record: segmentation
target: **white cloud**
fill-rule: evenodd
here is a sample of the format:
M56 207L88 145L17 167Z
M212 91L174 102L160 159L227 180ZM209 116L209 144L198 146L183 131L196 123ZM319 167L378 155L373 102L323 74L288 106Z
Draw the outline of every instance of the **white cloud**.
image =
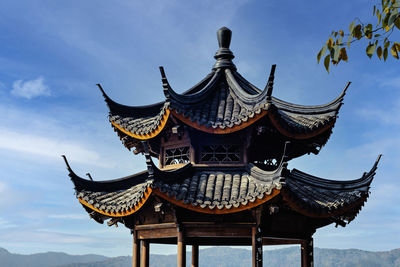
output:
M40 96L49 96L51 93L49 88L44 82L44 78L40 76L37 79L24 81L22 80L18 80L13 83L13 89L11 90L11 94L15 96L24 98L29 99Z
M66 243L74 243L72 244L81 243L95 243L95 238L93 237L76 234L71 234L59 232L54 232L43 230L37 229L39 230L23 230L19 229L18 231L11 231L0 233L0 237L4 240L8 240L10 242L36 242L39 240L45 240L50 243L54 244L61 243L61 244Z
M395 76L395 78L390 78L383 80L380 81L380 86L382 87L399 88L400 88L400 78Z
M52 214L54 215L50 215L47 217L54 219L62 219L79 220L84 219L86 220L90 217L86 214Z
M0 229L4 230L5 229L14 228L19 226L15 224L14 224L11 222L5 219L0 217Z
M0 182L0 210L3 211L12 207L19 205L19 204L24 202L26 196L20 196L18 192L10 185L5 182L1 181ZM0 226L2 223L1 217L0 216Z
M87 149L80 144L60 139L39 136L31 134L20 133L15 131L11 131L7 129L0 129L0 149L5 149L23 153L27 153L38 157L42 157L60 160L60 155L65 154L71 156L75 161L88 164L99 165L105 167L101 162L99 154L96 153Z
M380 107L372 106L371 106L357 110L358 115L362 117L367 120L374 120L378 122L378 123L382 123L388 125L400 125L400 119L398 119L400 116L400 98L395 98L392 102ZM399 82L400 84L400 80L399 78Z

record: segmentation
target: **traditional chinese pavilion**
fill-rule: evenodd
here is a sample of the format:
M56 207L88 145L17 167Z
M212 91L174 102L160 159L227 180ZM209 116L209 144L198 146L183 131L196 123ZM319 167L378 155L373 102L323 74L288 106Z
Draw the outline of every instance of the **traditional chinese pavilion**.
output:
M368 198L370 185L375 174L380 155L370 171L353 180L330 180L316 177L296 169L288 169L288 160L310 153L317 154L329 139L340 109L348 84L340 95L328 104L316 106L306 106L289 103L272 96L274 80L275 65L273 64L265 90L260 90L240 75L232 60L234 56L230 49L231 31L224 27L217 32L219 48L215 55L216 62L211 71L205 78L184 93L174 92L167 79L164 69L160 67L165 101L147 106L127 106L115 102L99 87L109 108L109 121L125 147L135 154L144 154L147 167L145 171L122 178L105 181L93 181L79 177L66 162L70 178L74 184L77 198L92 219L100 223L106 221L109 226L122 223L133 232L133 266L149 266L149 243L177 244L179 267L186 266L186 245L192 245L192 266L198 266L199 245L253 245L253 266L262 266L262 245L301 244L301 266L313 266L313 235L318 228L334 223L343 227L354 219ZM157 159L158 165L152 160Z

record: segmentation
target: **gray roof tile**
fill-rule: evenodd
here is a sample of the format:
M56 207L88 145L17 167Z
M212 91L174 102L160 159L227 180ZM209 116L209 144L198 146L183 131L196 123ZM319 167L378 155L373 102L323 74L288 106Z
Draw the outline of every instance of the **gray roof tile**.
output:
M143 181L145 173L139 175L113 181L99 182L89 181L79 177L70 169L70 176L76 187L76 197L84 200L99 210L109 213L115 213L129 210L139 203L148 187L157 188L165 194L187 204L207 209L228 209L245 205L272 193L273 189L284 189L283 193L295 201L296 205L309 212L317 214L331 214L336 217L341 216L348 221L353 220L361 208L368 195L369 186L377 168L379 158L369 173L365 173L360 179L348 181L329 180L316 177L297 170L287 171L284 166L273 172L264 171L249 163L248 167L221 171L197 167L188 167L178 174L168 173L158 170L154 173L154 177ZM169 175L176 178L174 180L164 175ZM105 190L114 186L115 190ZM136 183L131 181L136 179Z

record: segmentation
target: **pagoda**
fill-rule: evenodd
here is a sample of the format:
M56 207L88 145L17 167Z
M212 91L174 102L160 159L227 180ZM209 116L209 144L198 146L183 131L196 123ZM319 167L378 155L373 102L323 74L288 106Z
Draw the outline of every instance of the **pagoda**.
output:
M146 106L127 106L114 102L98 84L109 110L109 121L125 147L135 154L145 155L147 168L142 172L118 179L103 181L82 178L73 171L64 157L78 200L90 217L100 224L106 221L108 225L124 224L133 233L133 266L149 267L149 243L177 244L177 266L186 266L186 245L192 245L192 266L199 266L199 246L240 245L252 245L252 265L258 267L263 265L262 245L301 244L301 266L313 266L313 235L317 229L333 223L344 227L354 219L368 198L370 185L374 177L380 155L370 170L354 180L330 180L316 177L296 169L288 169L288 160L308 154L318 154L330 137L349 83L338 97L327 104L315 106L298 105L284 101L272 96L274 81L275 66L273 64L266 87L262 91L240 75L233 61L234 55L230 49L231 31L225 26L217 31L219 48L214 57L216 61L211 71L205 78L182 94L173 90L161 66L160 70L165 101Z

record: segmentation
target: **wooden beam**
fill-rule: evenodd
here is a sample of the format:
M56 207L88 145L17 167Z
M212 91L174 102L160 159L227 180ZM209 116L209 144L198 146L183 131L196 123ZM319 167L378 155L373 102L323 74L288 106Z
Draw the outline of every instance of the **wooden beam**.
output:
M141 267L149 267L149 242L146 240L142 240L141 243Z
M158 229L175 228L177 227L177 224L175 223L161 223L159 224L153 224L139 225L135 226L135 229L138 230Z
M168 238L175 237L177 236L177 232L176 228L166 228L164 229L154 229L138 230L138 238L141 239L151 239Z
M192 265L190 266L194 267L198 267L199 265L199 246L197 245L192 245Z
M186 245L185 243L183 229L182 230L179 226L178 228L178 231L177 236L178 234L177 244L178 248L177 259L177 267L186 267Z
M253 226L252 229L252 266L255 267L262 267L263 263L262 246L263 245L261 231L260 227L256 226Z
M263 240L263 245L283 245L298 244L302 244L303 240L299 239L282 238L264 237Z
M310 238L303 240L303 242L301 244L301 267L312 267L314 266L313 247L313 239L311 236Z
M204 224L195 224L191 225L186 225L185 232L186 237L246 237L250 238L251 234L251 229L248 224L246 225L233 225L225 224L227 225L221 224L222 225L212 224L208 225Z
M251 236L247 237L194 237L189 237L185 236L185 241L186 245L210 246L251 246L252 242L251 241Z
M140 240L138 239L136 229L133 233L133 249L132 266L135 267L140 267Z

